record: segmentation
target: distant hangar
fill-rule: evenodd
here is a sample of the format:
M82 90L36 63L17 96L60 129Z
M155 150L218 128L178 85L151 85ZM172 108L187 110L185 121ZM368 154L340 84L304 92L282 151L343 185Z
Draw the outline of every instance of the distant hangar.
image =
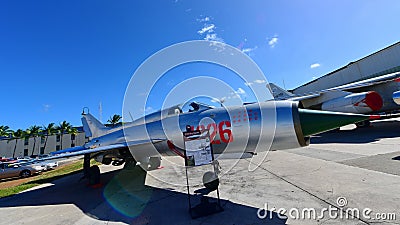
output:
M296 95L301 95L335 87L345 84L379 76L400 71L400 41L394 44L358 60L323 76L289 91Z

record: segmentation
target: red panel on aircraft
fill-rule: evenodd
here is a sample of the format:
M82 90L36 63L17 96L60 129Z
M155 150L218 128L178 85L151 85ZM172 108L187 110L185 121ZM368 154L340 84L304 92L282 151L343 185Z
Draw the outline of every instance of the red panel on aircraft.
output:
M377 111L381 109L383 105L383 101L382 98L378 93L374 91L371 91L366 94L365 102L373 111Z

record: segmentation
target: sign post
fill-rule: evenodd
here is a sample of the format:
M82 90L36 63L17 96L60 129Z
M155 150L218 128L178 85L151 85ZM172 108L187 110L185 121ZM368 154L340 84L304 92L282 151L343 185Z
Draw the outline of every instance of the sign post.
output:
M186 132L183 132L185 165L187 184L189 208L190 214L193 219L224 211L220 203L218 186L219 184L219 180L217 176L216 167L217 163L214 159L214 155L208 130L201 130L191 131L190 127L188 127ZM193 207L192 206L188 173L188 168L206 165L210 165L211 163L213 166L213 172L209 171L203 175L203 183L205 187L194 191L195 195L200 197L200 203ZM207 195L215 190L217 194L217 201L209 201L213 199L207 196Z

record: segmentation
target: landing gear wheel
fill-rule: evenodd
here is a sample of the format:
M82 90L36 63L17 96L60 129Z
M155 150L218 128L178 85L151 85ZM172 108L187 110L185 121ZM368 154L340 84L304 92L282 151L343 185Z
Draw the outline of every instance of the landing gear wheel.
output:
M125 163L123 169L125 169L130 170L135 169L137 163L136 160L135 160L132 158L127 158L125 161Z
M102 164L109 165L111 164L112 160L112 158L103 158L102 163Z
M362 128L369 127L371 123L369 122L371 121L367 120L365 121L364 121L356 123L357 128Z
M216 173L209 171L203 174L203 184L210 192L216 190L218 188L219 184L219 179Z
M161 158L159 157L150 157L149 162L150 167L149 170L156 169L159 167L160 167L161 163Z
M118 160L114 160L112 163L113 166L119 166L123 164L124 162L125 164L125 160L123 159L116 159Z
M154 170L159 168L161 164L161 157L149 157L148 162L145 161L147 160L140 161L140 167L145 171L149 171Z
M100 182L100 170L98 166L96 165L94 165L90 167L88 172L88 176L89 184L92 185L99 184Z
M25 178L31 176L31 172L28 170L24 170L20 173L20 177Z

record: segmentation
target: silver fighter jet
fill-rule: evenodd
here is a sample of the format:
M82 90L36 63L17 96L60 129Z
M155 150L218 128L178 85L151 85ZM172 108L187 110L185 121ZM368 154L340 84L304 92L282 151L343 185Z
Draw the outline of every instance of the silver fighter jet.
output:
M195 102L190 103L192 109L187 112L183 112L180 105L150 114L144 117L117 127L111 128L106 127L89 113L82 113L82 122L87 137L92 137L86 145L53 152L50 159L84 155L84 174L93 183L98 182L100 172L97 166L90 167L89 160L92 158L104 164L120 165L124 163L140 164L144 170L150 170L157 169L161 163L161 156L176 155L184 157L183 150L183 139L182 132L189 130L208 130L216 159L233 158L248 158L260 152L271 150L282 150L307 146L311 135L337 128L341 126L370 119L371 116L346 113L328 112L316 110L298 109L298 102L284 101L272 101L228 107L213 107Z

